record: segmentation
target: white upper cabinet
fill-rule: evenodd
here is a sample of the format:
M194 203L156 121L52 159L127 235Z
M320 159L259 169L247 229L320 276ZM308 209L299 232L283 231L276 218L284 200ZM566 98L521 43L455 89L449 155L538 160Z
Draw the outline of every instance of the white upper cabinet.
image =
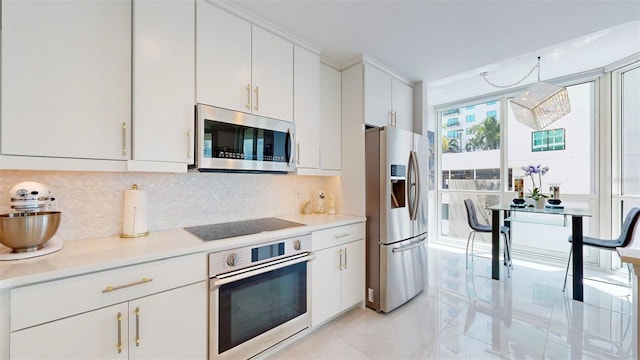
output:
M251 24L205 1L200 0L197 2L196 25L197 42L196 49L196 90L197 102L245 112L251 112L251 100L252 96L251 79Z
M195 100L195 0L172 0L166 1L134 0L133 37L134 41L133 84L134 91L133 102L133 160L180 163L185 172L187 163L193 163L194 108Z
M413 88L410 86L392 77L392 104L394 119L394 127L403 129L413 131Z
M64 158L126 160L130 155L131 89L131 0L93 1L2 1L2 103L1 154Z
M311 52L300 47L296 46L294 50L294 119L296 126L296 148L297 166L299 174L302 168L311 168L316 169L320 167L319 107L320 71L320 65L319 56Z
M258 27L252 26L252 73L253 99L253 113L268 117L289 121L293 121L293 44Z
M406 130L413 131L413 91L412 87L397 79L385 72L370 64L365 63L364 69L365 123L371 125L380 127L385 126L389 126L401 128Z
M341 170L341 73L338 71L324 64L320 64L320 150L320 167L324 170Z
M198 0L197 7L197 45L196 92L197 102L289 121L293 121L293 44L250 23L214 5Z
M392 106L391 102L392 98L391 80L391 76L375 67L369 64L365 64L364 69L364 93L365 97L364 101L365 109L365 123L371 125L380 127L385 126L392 125Z

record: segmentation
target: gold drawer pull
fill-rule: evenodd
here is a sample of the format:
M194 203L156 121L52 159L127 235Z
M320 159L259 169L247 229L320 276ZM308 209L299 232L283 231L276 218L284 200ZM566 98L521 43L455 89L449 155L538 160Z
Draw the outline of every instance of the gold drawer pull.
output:
M348 233L343 233L345 234L337 235L334 236L336 239L350 236L352 234Z
M151 278L144 277L139 281L128 284L117 286L107 286L104 290L103 288L102 293L108 293L117 290L130 287L147 283L153 281L153 279Z

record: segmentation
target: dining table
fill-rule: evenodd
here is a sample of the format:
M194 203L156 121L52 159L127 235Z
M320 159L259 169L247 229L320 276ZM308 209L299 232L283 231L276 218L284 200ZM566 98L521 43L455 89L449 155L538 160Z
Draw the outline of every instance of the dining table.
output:
M492 212L492 243L491 257L492 263L491 267L492 279L496 280L500 280L500 258L499 254L500 240L500 227L502 224L510 228L511 221L515 222L523 220L516 215L520 213L539 214L544 214L556 216L561 216L565 219L560 223L564 226L568 226L567 218L572 220L570 222L572 238L573 266L572 265L573 274L572 281L573 299L582 302L584 297L583 290L583 218L592 216L591 212L587 209L577 208L566 208L562 206L547 206L539 208L532 206L509 204L499 204L486 207ZM546 221L542 220L532 221L527 217L525 222L547 225L557 225L558 221Z

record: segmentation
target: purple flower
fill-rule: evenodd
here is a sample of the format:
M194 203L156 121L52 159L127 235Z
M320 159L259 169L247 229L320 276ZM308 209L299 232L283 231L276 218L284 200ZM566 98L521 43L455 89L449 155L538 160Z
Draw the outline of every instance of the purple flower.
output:
M540 197L546 197L546 195L542 194L539 187L542 185L542 176L546 174L549 170L549 167L539 164L536 166L532 165L520 167L524 171L524 175L530 177L532 182L532 186L533 190L529 192L533 198L537 200ZM535 179L534 174L538 174L539 186L536 183Z

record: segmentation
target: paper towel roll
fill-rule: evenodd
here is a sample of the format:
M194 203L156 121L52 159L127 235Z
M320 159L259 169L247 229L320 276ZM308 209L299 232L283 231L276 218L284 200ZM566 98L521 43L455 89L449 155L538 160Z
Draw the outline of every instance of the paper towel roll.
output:
M134 184L131 190L126 190L124 196L123 222L122 227L122 232L120 237L127 238L139 237L148 235L148 203L147 190L138 189L138 185Z

